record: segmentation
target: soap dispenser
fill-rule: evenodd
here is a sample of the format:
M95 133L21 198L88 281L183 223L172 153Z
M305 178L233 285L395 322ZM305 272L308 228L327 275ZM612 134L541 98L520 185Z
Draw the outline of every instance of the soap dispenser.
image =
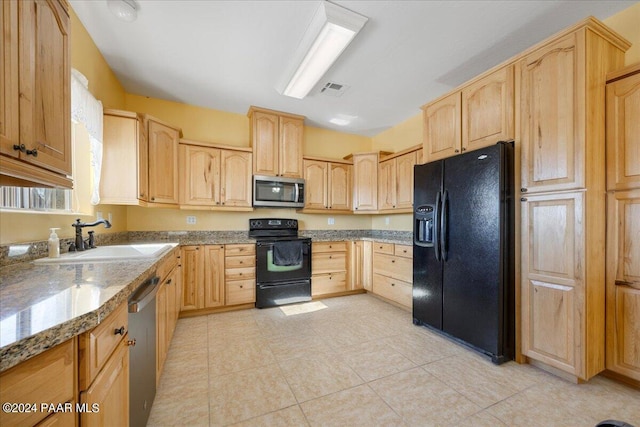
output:
M58 228L50 228L51 233L49 237L48 244L48 252L49 258L56 258L60 257L60 249L59 238L55 231L60 229Z

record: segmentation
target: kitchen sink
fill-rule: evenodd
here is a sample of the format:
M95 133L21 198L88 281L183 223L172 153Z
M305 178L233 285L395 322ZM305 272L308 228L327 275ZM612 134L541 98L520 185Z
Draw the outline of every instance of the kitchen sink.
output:
M79 252L70 252L63 254L58 258L43 258L34 260L34 263L42 264L53 263L71 263L109 261L117 261L155 258L160 256L176 245L168 243L162 244L148 243L150 244L134 244L103 246Z

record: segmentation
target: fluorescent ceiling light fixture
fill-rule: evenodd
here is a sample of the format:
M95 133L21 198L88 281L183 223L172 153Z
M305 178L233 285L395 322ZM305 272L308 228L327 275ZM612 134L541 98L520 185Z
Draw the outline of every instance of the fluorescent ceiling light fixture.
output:
M128 22L134 22L137 18L137 5L135 0L107 0L108 7L113 14L118 18L123 21Z
M335 117L330 119L329 122L340 126L345 126L349 124L355 119L359 116L354 116L342 114L339 114Z
M350 43L367 21L366 17L328 2L322 2L317 10L294 55L291 65L286 73L284 83L280 85L280 93L295 98L302 99L306 96L333 64Z

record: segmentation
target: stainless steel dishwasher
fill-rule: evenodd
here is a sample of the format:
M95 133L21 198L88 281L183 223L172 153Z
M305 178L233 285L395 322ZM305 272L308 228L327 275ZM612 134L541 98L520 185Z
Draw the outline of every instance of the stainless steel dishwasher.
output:
M143 282L133 293L128 301L129 339L135 343L130 348L130 364L129 417L131 427L146 426L156 392L156 294L158 290L159 277L154 275Z

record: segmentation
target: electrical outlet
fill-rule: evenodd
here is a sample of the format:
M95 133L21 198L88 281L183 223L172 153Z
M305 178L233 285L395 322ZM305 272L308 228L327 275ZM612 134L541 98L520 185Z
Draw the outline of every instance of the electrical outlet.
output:
M103 213L101 211L97 211L96 214L97 221L98 220L103 219Z
M390 219L387 215L387 217L385 217L385 225L389 225L390 223Z
M112 214L110 211L108 214L108 221L111 223L113 221Z
M335 219L333 217L329 217L328 220L328 225L334 225L335 223Z
M190 225L196 224L196 216L187 216L186 219L187 224L192 224Z

